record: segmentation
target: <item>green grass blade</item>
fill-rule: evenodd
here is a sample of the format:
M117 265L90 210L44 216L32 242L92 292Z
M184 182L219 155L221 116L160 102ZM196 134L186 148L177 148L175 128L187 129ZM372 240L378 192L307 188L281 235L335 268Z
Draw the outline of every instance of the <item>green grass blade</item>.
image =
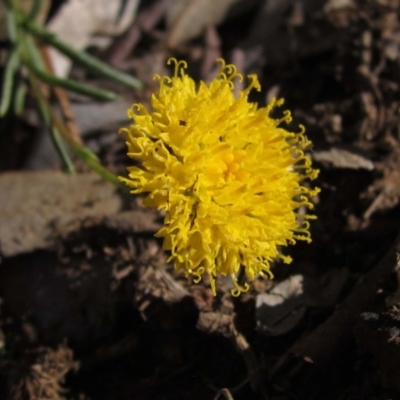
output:
M50 135L52 139L54 145L66 168L69 173L74 174L75 172L75 168L73 163L64 145L62 138L57 130L53 127L47 127L50 131Z
M42 105L46 108L47 114L51 120L53 126L57 129L74 152L78 156L87 163L87 165L104 179L112 183L123 190L127 191L126 185L122 184L118 177L100 164L96 155L87 148L75 142L71 139L67 128L61 121L44 98L40 90L35 76L30 75L29 78L36 97L37 99L42 101Z
M64 164L68 172L72 173L76 172L72 161L68 153L65 148L64 144L60 135L57 129L53 126L50 113L49 112L49 108L46 101L42 96L38 98L38 104L41 116L46 127L49 132L54 146L56 150Z
M46 71L46 66L42 56L39 49L34 41L31 37L21 35L21 40L20 40L23 57L23 61L30 60L38 69Z
M7 4L7 9L6 13L7 17L7 30L9 37L10 41L15 44L16 44L18 39L17 30L16 18L14 9L12 8L10 4Z
M28 20L33 21L35 20L41 9L42 8L43 0L34 0L33 4L28 16L27 17Z
M118 97L116 94L110 91L101 89L88 85L72 80L59 78L44 71L40 69L29 60L25 60L25 64L29 70L33 73L42 81L52 86L62 87L62 88L95 98L102 100L114 100Z
M14 98L14 111L15 115L20 116L23 114L24 109L27 90L26 86L23 82L19 82L17 86Z
M41 38L61 52L73 60L86 67L93 72L113 80L130 87L138 89L143 87L142 82L136 78L109 66L101 61L85 52L78 51L72 47L56 38L55 35L50 34L44 29L39 26L39 25L32 22L27 22L25 25L28 30L33 34Z
M50 108L50 112L53 124L63 135L66 139L71 148L78 157L85 161L87 165L104 179L112 183L123 190L127 189L126 185L122 184L122 183L116 175L100 164L100 163L96 155L88 148L78 144L73 141L67 136L68 134L67 128L65 126Z
M3 81L3 85L1 97L0 110L0 117L4 117L4 115L8 112L12 100L15 75L20 67L20 58L17 49L14 49L9 58L6 67L4 71Z
M59 87L102 100L115 100L118 96L114 93L107 90L101 89L72 80L68 79L59 78L54 75L47 72L45 64L39 50L31 37L24 37L21 41L22 45L23 61L24 65L42 81L50 85Z

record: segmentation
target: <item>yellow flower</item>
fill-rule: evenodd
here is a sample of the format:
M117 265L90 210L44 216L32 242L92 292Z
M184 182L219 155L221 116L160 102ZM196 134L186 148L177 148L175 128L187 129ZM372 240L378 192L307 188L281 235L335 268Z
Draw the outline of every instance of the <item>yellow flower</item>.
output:
M256 75L250 75L250 85L234 97L234 78L243 79L234 66L225 64L222 59L220 73L209 85L202 81L198 86L185 72L186 62L170 59L176 65L173 77L154 75L159 82L159 91L151 96L152 111L141 104L134 104L127 114L135 123L122 131L127 136L128 156L140 162L139 166L128 167L129 179L119 178L132 188L132 193L148 193L143 204L165 211L164 227L155 235L164 238L163 248L172 252L168 261L173 261L176 269L193 276L197 284L204 273L208 274L213 294L216 295L216 276L231 276L235 288L231 293L236 296L249 289L249 284L239 285L237 275L242 268L248 279L267 275L272 278L270 263L278 257L289 263L291 258L281 254L280 248L299 240L311 241L308 220L316 217L305 214L303 206L312 207L310 200L320 189L310 189L301 183L306 179L314 179L319 172L311 167L311 159L303 152L310 142L306 139L302 125L299 133L289 132L281 126L292 119L289 111L284 111L281 119L275 119L270 116L272 109L283 104L283 100L272 100L265 108L249 102L248 95L252 88L261 89Z

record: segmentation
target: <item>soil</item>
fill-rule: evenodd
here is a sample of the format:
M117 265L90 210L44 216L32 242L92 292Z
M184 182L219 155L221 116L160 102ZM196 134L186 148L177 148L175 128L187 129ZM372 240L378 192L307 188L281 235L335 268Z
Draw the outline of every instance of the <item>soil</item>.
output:
M66 174L52 147L47 146L32 103L21 117L10 116L1 121L0 158L0 399L64 399L95 400L156 399L383 400L400 398L400 231L400 0L304 0L236 2L224 17L206 26L198 37L184 41L178 25L168 25L165 0L155 0L141 4L136 20L126 33L115 39L111 49L98 55L108 62L131 72L145 83L145 89L133 93L117 86L122 100L110 106L100 103L82 103L80 97L70 97L83 142L97 154L105 166L120 175L131 162L127 157L123 137L117 134L118 127L126 125L126 104L141 102L148 104L154 84L152 73L167 73L166 60L171 56L187 60L192 77L207 80L215 73L214 59L222 56L245 73L258 73L263 90L251 99L263 105L274 96L283 97L293 116L293 130L303 123L312 142L311 156L320 173L315 185L322 189L316 200L317 220L312 222L312 244L299 243L291 248L292 264L274 263L274 281L256 279L248 292L235 299L230 294L228 282L221 279L217 296L213 297L206 281L197 284L177 273L168 262L160 240L153 236L162 227L163 215L141 206L141 200L103 180L76 159L77 175ZM107 87L111 83L97 80L76 66L71 75Z

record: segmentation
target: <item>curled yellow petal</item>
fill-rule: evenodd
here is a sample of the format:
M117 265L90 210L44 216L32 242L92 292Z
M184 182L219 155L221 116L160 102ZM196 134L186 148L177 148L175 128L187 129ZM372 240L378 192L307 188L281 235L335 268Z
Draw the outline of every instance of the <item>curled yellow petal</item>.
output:
M238 272L242 270L249 281L258 276L273 278L270 267L273 260L280 259L289 264L291 257L282 254L282 249L298 240L311 241L309 221L316 217L305 213L305 208L313 208L311 200L320 190L309 186L308 182L319 175L306 151L311 143L306 136L304 127L300 126L299 132L291 132L284 127L293 120L290 111L284 110L279 117L273 118L270 112L283 105L283 99L274 99L263 108L247 99L252 89L261 90L257 75L250 75L248 86L234 96L235 81L243 78L234 65L227 64L222 59L219 74L208 84L201 82L197 85L186 73L187 62L170 59L167 64L173 65L174 71L172 77L155 75L160 87L151 97L151 109L136 103L127 113L133 124L120 130L126 135L129 157L135 160L135 166L129 168L128 178L120 178L136 193L146 193L145 205L165 211L164 227L156 234L164 239L163 248L171 253L169 259L177 269L198 283L204 274L208 275L213 295L217 294L217 276L231 276L235 288L231 291L234 297L250 289L247 282L240 286L237 281Z

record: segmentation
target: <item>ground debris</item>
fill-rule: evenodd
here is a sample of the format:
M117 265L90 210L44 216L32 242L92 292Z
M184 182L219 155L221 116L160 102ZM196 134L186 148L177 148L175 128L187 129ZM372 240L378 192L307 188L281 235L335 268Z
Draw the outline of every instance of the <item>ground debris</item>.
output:
M382 173L383 177L374 181L372 185L367 190L364 197L371 198L374 200L363 214L364 220L369 220L373 214L377 212L394 208L400 202L400 148L397 148L391 152L384 162L379 164L379 169Z
M334 362L336 358L340 358L345 350L348 344L353 338L353 330L359 318L359 315L373 305L382 294L382 287L386 284L395 269L397 255L400 250L400 232L391 248L387 253L341 304L329 318L309 335L298 341L276 365L272 370L276 371L286 367L293 361L292 356L297 359L296 365L291 369L296 370L295 375L302 369L301 364L304 366L304 362L313 364L312 368L303 369L304 374L303 379L309 374L315 374ZM367 317L368 321L375 319Z
M295 328L299 323L309 307L320 308L332 306L336 302L348 279L349 275L348 271L342 268L332 270L324 276L318 279L309 276L299 275L290 276L288 279L278 283L269 291L265 293L261 293L256 296L256 307L255 314L257 325L257 329L261 332L273 336L285 334Z
M227 295L224 296L218 311L210 312L203 311L199 313L199 317L197 323L197 328L210 334L216 334L221 335L231 340L235 349L242 357L247 369L247 379L253 389L258 392L262 391L263 381L259 361L254 352L251 346L245 337L237 328L235 322L235 313L233 304Z
M43 171L32 173L5 173L0 178L0 240L0 252L5 257L9 257L39 249L48 249L53 246L57 237L67 236L71 232L79 228L82 222L89 218L96 219L118 212L122 207L123 202L116 187L104 181L97 174L68 175L64 173L53 171Z
M333 167L340 168L360 169L373 170L374 166L373 162L368 159L364 156L359 154L353 150L340 148L336 147L332 147L332 148L326 151L316 151L313 153L313 157L316 161L321 162L326 162L330 163Z
M355 335L358 343L359 349L362 353L370 353L377 364L382 386L388 388L400 391L400 384L398 378L400 373L400 369L398 361L400 357L400 303L389 307L382 307L371 312L363 312L358 319L355 330ZM375 369L375 363L369 366L370 369Z
M61 400L66 399L65 395L67 391L63 386L65 377L69 372L77 367L73 358L73 351L64 343L58 346L56 350L46 347L41 347L31 350L27 350L19 360L3 364L8 383L9 400Z
M153 296L157 298L161 298L168 303L175 303L180 301L184 296L189 296L189 292L185 289L183 285L176 280L164 269L155 267L151 265L147 265L146 270L140 278L137 288L138 297L140 293Z

